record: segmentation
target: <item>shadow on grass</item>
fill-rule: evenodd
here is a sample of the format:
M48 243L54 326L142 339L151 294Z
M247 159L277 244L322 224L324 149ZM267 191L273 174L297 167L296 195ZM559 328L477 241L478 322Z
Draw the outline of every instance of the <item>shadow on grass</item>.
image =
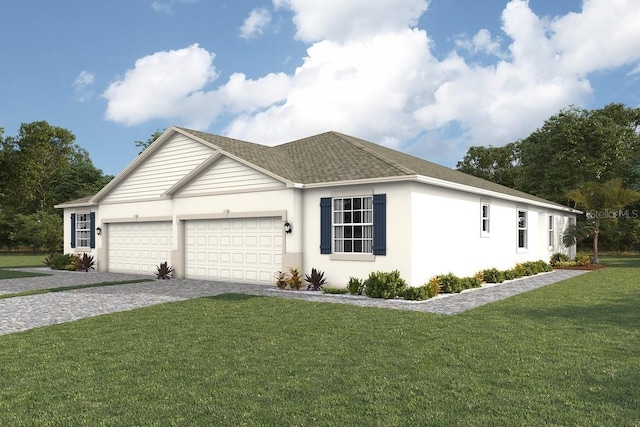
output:
M524 316L534 319L546 319L550 318L567 320L582 324L590 324L597 325L608 324L620 327L636 329L640 327L640 290L636 290L622 298L608 298L602 302L589 305L584 305L568 304L563 306L559 305L555 305L547 308L524 308L520 307L513 310L513 316Z
M216 296L205 297L205 298L219 301L234 302L241 302L256 298L257 296L245 294L229 293L223 293L225 294L214 295Z
M610 267L625 268L640 268L640 257L637 255L633 255L631 256L614 256L616 257L604 256L600 257L600 262Z

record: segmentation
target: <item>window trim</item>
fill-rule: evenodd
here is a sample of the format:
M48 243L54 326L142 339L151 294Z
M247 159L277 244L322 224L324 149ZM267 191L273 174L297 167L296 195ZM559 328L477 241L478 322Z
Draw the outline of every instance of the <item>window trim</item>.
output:
M71 235L70 244L71 248L80 250L93 249L96 247L95 236L95 227L96 221L94 212L81 211L70 214L71 230ZM88 231L88 237L80 237L80 233ZM82 229L77 226L82 223L83 227ZM86 219L81 220L81 216L86 216Z
M548 248L552 250L555 246L555 219L553 214L548 214L547 225L547 230Z
M373 231L375 222L372 195L354 196L332 197L331 214L331 230L332 254L353 256L368 255L373 255ZM354 231L350 236L346 236L345 231L352 226ZM360 237L355 237L355 228L361 227ZM348 242L351 242L351 251L344 250ZM361 246L359 251L355 250L356 242L360 242ZM345 209L345 200L349 200L349 208ZM359 213L360 220L356 222L354 217ZM338 229L342 230L342 236L337 236ZM360 200L359 207L355 207L356 200ZM341 241L342 250L338 250L338 245ZM368 215L371 221L366 221ZM339 210L337 204L341 204ZM340 215L340 221L336 221Z
M483 201L480 204L480 237L490 237L491 225L491 205L489 202ZM487 209L487 214L485 217L485 206ZM486 231L485 228L485 222L486 224Z
M517 208L516 211L517 212L516 219L516 230L517 252L528 252L528 236L529 232L528 223L528 211L523 208ZM520 235L521 231L525 233L523 234L524 240L524 244L522 247L521 244ZM521 223L520 218L524 218L524 227L521 227ZM523 212L524 216L519 215Z

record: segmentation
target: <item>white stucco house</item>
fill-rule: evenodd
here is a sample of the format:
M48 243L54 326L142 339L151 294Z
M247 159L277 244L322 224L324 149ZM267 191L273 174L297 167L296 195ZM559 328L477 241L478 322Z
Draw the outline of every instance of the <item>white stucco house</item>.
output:
M451 272L463 277L485 268L511 269L517 262L550 258L554 252L573 252L561 245L561 233L581 212L366 141L333 131L272 147L237 140L172 126L96 195L55 206L64 209L64 253L92 253L100 271L152 274L161 262L168 261L180 278L273 284L275 272L297 266L306 274L313 268L321 269L331 285L346 285L350 276L366 278L371 271L399 270L410 285L421 285L434 275Z

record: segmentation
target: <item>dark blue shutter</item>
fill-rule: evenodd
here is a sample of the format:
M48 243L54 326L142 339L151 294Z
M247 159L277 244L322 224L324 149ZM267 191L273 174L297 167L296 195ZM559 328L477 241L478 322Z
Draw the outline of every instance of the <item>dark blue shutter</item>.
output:
M72 212L71 217L71 248L75 248L76 246L76 214Z
M373 255L386 255L386 194L374 194L373 199Z
M332 204L332 198L321 198L320 205L320 235L320 254L331 254L332 245L331 238L332 234L331 225L331 220L332 214L331 210Z
M95 243L96 239L95 238L95 212L91 212L90 215L90 248L95 248Z

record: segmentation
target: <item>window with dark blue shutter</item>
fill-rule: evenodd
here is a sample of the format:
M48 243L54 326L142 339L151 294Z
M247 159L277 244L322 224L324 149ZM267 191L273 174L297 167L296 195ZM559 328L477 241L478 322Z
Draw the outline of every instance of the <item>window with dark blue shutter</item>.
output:
M373 255L386 255L386 194L374 194L373 199Z
M95 235L95 227L96 229L95 222L95 212L91 212L90 215L90 248L95 248L95 240L96 242Z
M320 254L331 254L332 244L331 240L332 236L331 223L332 225L332 211L331 213L332 199L330 198L321 198L320 203Z
M71 248L75 248L76 246L76 214L72 212L71 217Z

